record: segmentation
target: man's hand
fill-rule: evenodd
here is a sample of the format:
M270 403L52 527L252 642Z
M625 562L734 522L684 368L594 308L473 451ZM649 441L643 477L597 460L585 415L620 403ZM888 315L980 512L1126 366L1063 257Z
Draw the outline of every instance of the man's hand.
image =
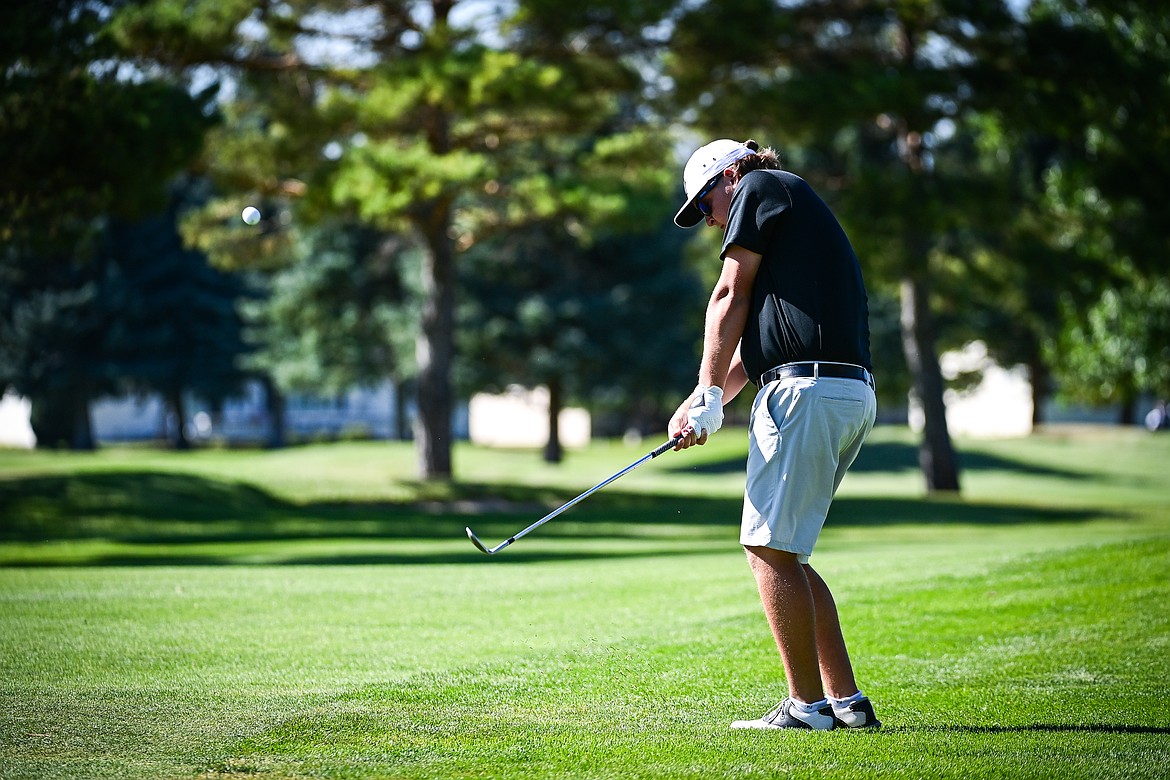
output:
M705 386L701 385L697 388L687 411L688 421L693 430L702 438L718 431L723 421L723 389L717 386Z
M709 436L720 428L723 420L723 390L717 386L707 386L699 385L691 396L679 407L671 421L668 430L672 438L681 433L685 437L676 446L676 450L685 449L696 444L705 444Z

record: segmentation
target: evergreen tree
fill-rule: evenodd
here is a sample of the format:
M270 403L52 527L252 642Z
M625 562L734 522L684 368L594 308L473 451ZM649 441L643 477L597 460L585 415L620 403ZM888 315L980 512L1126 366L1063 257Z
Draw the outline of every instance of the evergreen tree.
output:
M0 387L11 388L31 400L31 425L39 447L65 447L84 450L95 448L89 411L90 400L112 387L107 384L101 338L110 313L101 293L100 273L95 263L39 262L8 246L0 263Z
M407 300L412 294L405 279L412 250L400 238L351 223L325 223L305 234L290 265L266 275L266 297L246 307L261 347L248 363L272 379L274 393L301 392L323 395L341 394L353 387L375 385L390 378L396 386L398 437L406 438L403 388L411 376L410 358L415 326Z
M242 277L211 268L204 253L185 247L178 231L178 221L190 188L177 187L166 210L160 215L132 222L113 220L106 231L102 252L106 273L101 286L111 316L102 338L103 367L110 381L137 393L159 392L176 422L173 443L178 449L187 449L185 395L191 393L216 405L240 390L245 376L241 358L251 350L244 340L244 324L237 305L249 294Z
M629 132L637 113L625 111L626 125L614 126L615 107L634 102L642 85L638 72L616 43L637 41L643 28L670 10L652 2L601 3L570 11L563 4L521 2L509 7L478 7L469 0L384 0L357 5L339 0L295 0L254 10L206 0L182 3L187 14L176 14L174 0L154 0L126 9L114 22L120 40L165 66L184 68L200 63L227 67L246 98L264 105L260 116L239 114L240 126L265 143L212 147L213 166L224 181L236 170L241 190L295 204L293 222L351 215L376 231L406 235L421 249L419 326L415 354L419 409L416 438L420 475L431 480L451 477L456 262L473 244L505 229L544 219L573 199L594 221L626 207L614 193L593 193L566 180L560 156L586 139ZM636 164L645 137L636 135L620 150L625 160ZM345 54L332 56L322 44L336 44ZM239 209L216 207L220 219Z
M107 214L129 220L158 209L166 201L165 184L197 153L203 134L213 120L205 95L193 96L185 89L135 70L107 33L109 16L128 4L119 0L12 0L0 8L0 168L5 174L0 180L0 387L11 388L31 399L34 430L41 446L93 447L88 408L91 398L110 389L101 351L102 335L112 313L102 294L104 266L93 254Z

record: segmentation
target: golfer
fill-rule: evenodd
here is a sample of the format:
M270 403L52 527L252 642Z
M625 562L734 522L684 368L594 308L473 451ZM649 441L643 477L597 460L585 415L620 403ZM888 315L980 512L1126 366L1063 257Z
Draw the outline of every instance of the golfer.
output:
M869 342L867 298L857 257L834 214L802 178L782 170L775 151L722 138L699 148L688 160L683 175L686 199L673 221L686 229L701 223L723 230L721 274L707 306L702 360L696 389L680 406L668 425L671 436L684 435L676 450L704 443L723 423L723 406L750 382L759 388L752 407L741 537L786 674L789 695L758 719L733 722L732 728L781 729L871 728L881 725L855 679L832 594L809 561L836 490L873 426L876 407Z

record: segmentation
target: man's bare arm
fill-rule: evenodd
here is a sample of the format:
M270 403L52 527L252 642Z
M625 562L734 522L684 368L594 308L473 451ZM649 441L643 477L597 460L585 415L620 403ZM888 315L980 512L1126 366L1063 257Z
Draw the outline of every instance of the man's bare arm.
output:
M734 363L738 363L738 351L750 308L751 293L762 256L733 244L725 254L723 271L709 301L706 317L703 357L699 373L699 384L722 387L726 395L729 373ZM742 383L735 391L742 389Z
M739 346L749 313L751 292L762 256L733 244L724 254L723 271L712 293L706 313L703 356L698 377L700 386L719 387L724 393L724 404L736 395L746 384L748 380L740 359ZM696 394L692 394L677 410L668 429L672 438L688 426L687 412ZM697 437L692 432L675 448L684 449L692 445L705 443L707 434Z

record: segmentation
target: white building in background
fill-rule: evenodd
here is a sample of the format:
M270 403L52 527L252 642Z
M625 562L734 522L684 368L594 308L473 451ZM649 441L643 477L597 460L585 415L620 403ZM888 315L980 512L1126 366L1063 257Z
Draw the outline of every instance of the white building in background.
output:
M542 386L532 390L512 385L501 395L478 394L472 397L469 404L469 438L476 444L494 447L542 447L547 443L549 435L549 409L550 395L547 387ZM579 408L565 408L558 413L558 431L561 444L569 448L587 447L591 439L591 417L587 410Z
M947 389L944 394L948 432L952 435L983 438L1025 436L1032 432L1033 406L1031 387L1026 367L1021 365L1010 368L1001 367L990 357L984 342L975 341L967 344L963 349L946 352L940 356L940 366L944 379L950 381L961 375L975 372L982 376L977 386L964 390ZM925 422L921 404L911 396L909 408L909 424L914 431L921 431Z
M396 387L387 381L378 387L352 390L336 398L318 398L294 395L286 398L285 429L290 440L353 438L394 438L399 435L396 406ZM262 442L266 440L269 419L262 385L250 382L241 396L229 400L218 414L191 398L187 399L188 420L183 423L190 441ZM162 440L170 437L178 423L158 395L99 399L91 405L91 421L94 437L98 442ZM0 400L0 446L32 448L36 444L29 420L31 405L26 399L10 394ZM453 432L456 437L467 438L466 408L459 408L453 417ZM408 403L405 408L408 417L413 418L415 406Z
M90 407L92 428L95 440L144 440L165 438L168 428L167 412L161 398L154 396L135 398L130 396L116 399L102 399L92 403Z
M343 438L388 439L400 437L396 386L389 382L370 388L356 388L332 399L293 394L285 399L285 433L290 441L329 440ZM530 391L512 387L501 396L478 394L467 404L459 404L453 413L452 435L487 446L540 448L547 442L549 393L545 387ZM187 408L190 418L182 423L191 442L220 441L242 443L264 443L269 422L263 387L258 383L249 383L242 395L225 403L219 414L189 398ZM91 421L95 438L99 442L164 440L172 436L177 423L159 396L151 395L140 397L104 398L91 404ZM0 446L30 448L36 444L29 420L31 403L11 393L0 400ZM560 441L566 447L584 447L590 442L592 420L585 409L565 409L559 415ZM410 430L418 406L412 401L404 404L406 431Z
M35 446L36 439L31 427L30 420L31 405L28 400L8 391L0 400L0 446L30 449Z
M399 437L397 414L397 387L388 381L374 387L352 389L336 397L329 398L292 394L285 398L285 435L292 441L347 438L386 439ZM184 423L188 438L195 442L211 440L249 443L266 441L270 423L264 389L259 382L250 382L241 395L228 400L218 413L192 399L188 399L187 411L190 416ZM140 398L127 397L95 401L91 407L91 417L95 438L99 441L147 440L169 438L178 423L158 396L151 395ZM460 408L453 418L453 434L458 437L466 437L466 412ZM412 419L416 408L412 403L405 406L406 415Z

